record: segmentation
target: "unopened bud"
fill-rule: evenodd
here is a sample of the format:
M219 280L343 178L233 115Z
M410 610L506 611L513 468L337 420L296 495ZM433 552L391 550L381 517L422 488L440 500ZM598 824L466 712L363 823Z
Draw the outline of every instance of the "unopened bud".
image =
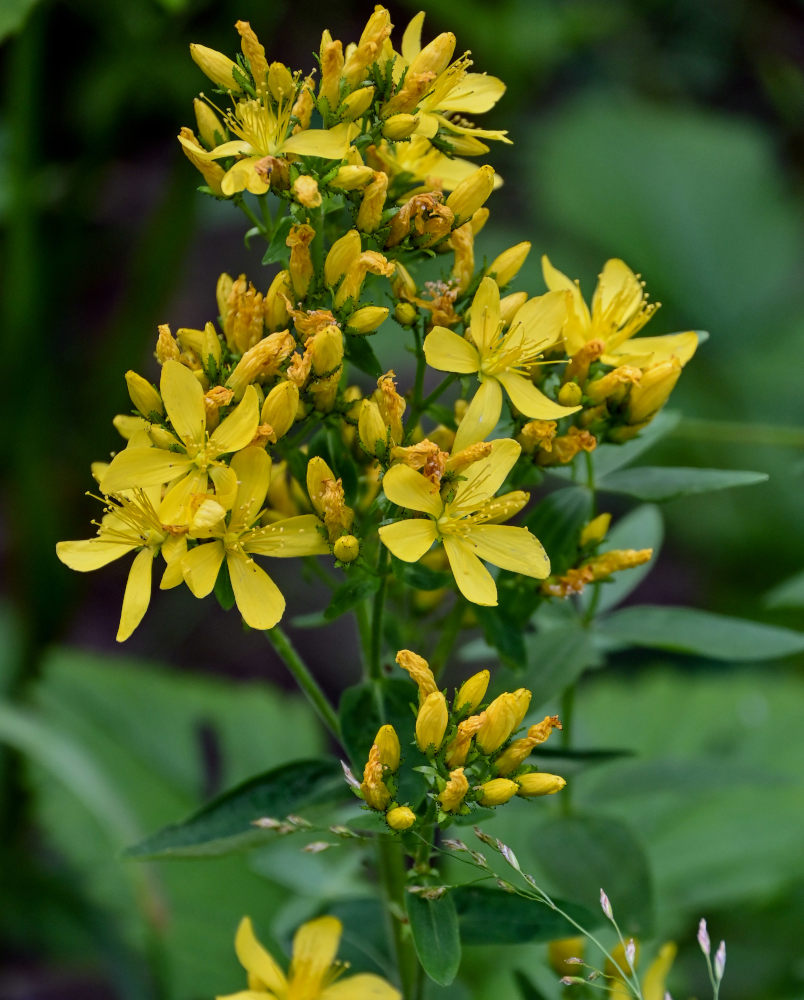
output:
M509 325L518 311L525 303L528 299L527 292L515 292L501 298L500 303L500 317L502 322L505 326Z
M707 922L705 918L700 918L697 935L697 939L700 947L704 955L709 956L711 951L711 944L707 926Z
M725 941L721 940L716 953L714 961L714 968L715 976L718 981L723 977L725 971L726 959L726 950Z
M344 121L352 121L362 116L368 109L371 105L374 98L375 90L374 86L367 86L359 89L348 95L340 105L340 118Z
M356 46L349 50L343 67L342 76L351 87L359 82L364 70L376 60L382 50L383 43L389 37L392 27L388 10L378 4L374 12L369 19Z
M613 912L610 901L602 887L600 890L600 905L604 914L609 920L613 920Z
M516 696L511 693L504 693L494 700L485 711L486 719L485 723L476 736L476 745L486 755L492 754L508 739L515 727L519 709L519 705Z
M135 407L144 417L149 418L153 415L160 416L165 412L159 393L154 386L136 372L131 370L126 373L125 377L130 398Z
M417 127L419 122L419 117L411 114L396 114L388 118L384 124L382 130L383 137L392 142L404 140L410 137Z
M481 167L458 184L448 197L446 204L453 212L458 226L471 218L475 211L484 205L494 188L494 169L489 164Z
M269 331L276 331L287 327L290 319L286 300L291 298L293 294L290 276L288 270L282 270L274 278L264 298L263 305L264 324Z
M419 710L416 721L415 730L416 741L419 748L422 752L432 751L436 753L442 744L448 721L448 711L444 694L439 691L434 691L426 697Z
M521 688L512 693L516 701L516 705L515 722L512 731L518 729L525 717L529 708L532 696L532 692L526 688Z
M399 832L409 829L416 821L416 814L407 806L398 806L388 811L386 815L386 820L390 828Z
M210 150L225 141L227 132L220 120L207 102L195 97L193 104L199 136L204 145Z
M412 304L408 302L401 302L396 305L394 312L394 318L401 326L408 327L413 325L416 321L418 314L416 307Z
M494 279L499 287L507 285L516 275L524 264L531 249L531 243L526 241L515 245L502 252L488 267L485 273Z
M564 406L571 407L580 405L583 396L583 392L580 386L574 382L568 382L560 387L557 398L559 403Z
M627 410L628 422L632 424L640 423L649 419L662 407L669 397L681 373L682 367L681 362L674 357L668 360L659 362L643 371L641 380L631 388L628 399Z
M363 165L347 165L339 168L333 179L329 182L329 186L340 190L349 191L359 189L363 187L372 179L374 171L371 167Z
M397 261L391 283L392 292L395 298L405 300L414 299L417 295L417 287L414 280L408 271L401 262Z
M393 725L386 724L380 728L374 741L378 748L380 763L392 772L396 772L400 763L400 743Z
M608 513L602 513L587 523L582 530L579 539L579 543L582 548L589 545L598 543L605 538L609 528L612 514Z
M464 682L456 694L454 701L454 712L459 715L473 712L482 702L486 693L490 679L490 671L486 669L475 674Z
M242 89L233 75L233 70L237 69L236 63L218 51L200 44L192 43L189 48L193 60L207 77L215 83L226 89L238 92Z
M340 537L333 543L333 553L336 559L344 563L350 563L356 560L360 553L360 546L359 541L354 535L348 534Z
M376 331L387 318L390 310L386 307L372 306L366 306L353 313L346 322L347 332L354 334L367 334Z
M367 453L375 457L383 457L387 451L387 427L381 416L378 406L374 401L364 399L361 404L358 422L358 433L361 444Z
M353 229L334 242L327 255L324 266L325 282L330 287L335 287L339 280L344 276L346 272L358 259L361 253L361 240L358 231Z
M410 64L408 72L414 74L422 74L429 73L436 77L440 76L448 66L454 52L456 43L456 36L451 32L443 32L419 51Z
M268 68L268 86L272 96L279 104L285 101L295 92L295 85L293 76L288 67L279 62L274 62Z
M266 397L261 410L260 423L269 424L273 430L276 440L284 436L293 425L297 415L299 400L299 391L296 385L289 381L283 381L272 388Z
M566 786L566 780L561 776L540 772L532 772L517 777L515 780L518 786L517 794L523 797L534 797L555 794Z
M342 362L344 350L343 345L343 335L338 326L331 325L324 328L314 335L312 350L312 371L319 376L325 376L337 371Z
M491 807L503 804L511 799L518 792L518 786L516 782L505 778L496 778L479 785L476 789L480 794L479 801L481 805Z

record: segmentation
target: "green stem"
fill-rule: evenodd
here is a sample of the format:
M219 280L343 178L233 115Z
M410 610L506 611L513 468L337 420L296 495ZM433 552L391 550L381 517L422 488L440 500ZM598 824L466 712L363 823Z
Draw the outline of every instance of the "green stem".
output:
M426 412L430 405L436 401L448 387L456 381L458 376L454 374L450 374L431 393L420 402L418 406L414 403L412 406L410 416L406 424L406 431L414 426L422 414Z
M370 677L375 680L381 679L382 673L382 629L388 578L388 564L389 554L385 546L380 545L377 564L377 573L381 578L380 585L374 596L371 625L371 638L369 664Z
M377 856L379 872L384 897L387 928L398 971L403 999L411 1000L418 995L419 964L412 938L403 922L405 911L404 901L406 878L404 859L401 842L385 836L377 838Z
M460 597L457 597L454 605L442 620L439 626L440 634L434 651L429 661L434 677L438 679L447 662L459 632L464 613L464 604Z
M251 209L246 202L244 196L235 196L234 201L261 235L268 239L268 232L265 227L263 222Z
M322 721L336 739L340 740L340 729L338 717L329 700L285 633L278 625L264 633L267 639L277 653L315 709Z

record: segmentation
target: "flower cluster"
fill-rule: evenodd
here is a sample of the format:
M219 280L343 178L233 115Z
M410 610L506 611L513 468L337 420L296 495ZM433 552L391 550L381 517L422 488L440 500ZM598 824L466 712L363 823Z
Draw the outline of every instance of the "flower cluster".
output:
M480 807L496 807L517 795L527 799L556 793L566 785L565 778L539 770L530 760L532 751L547 740L554 728L562 729L558 716L547 716L517 737L529 708L532 693L524 688L502 694L486 703L490 674L486 669L472 676L457 689L450 703L438 685L427 661L412 650L399 650L396 661L418 686L415 728L415 746L427 762L415 768L422 774L426 790L421 802L412 805L398 802L398 772L403 761L399 737L391 724L381 726L370 751L358 792L369 808L383 813L390 828L401 832L423 822L446 826L457 815L466 815Z

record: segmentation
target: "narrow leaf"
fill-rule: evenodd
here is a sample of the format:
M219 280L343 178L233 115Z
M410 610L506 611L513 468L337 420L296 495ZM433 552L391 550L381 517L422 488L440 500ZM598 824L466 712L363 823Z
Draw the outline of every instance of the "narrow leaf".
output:
M514 944L543 942L572 935L575 931L565 917L537 901L498 889L474 885L466 885L454 889L452 893L458 917L461 939L464 944ZM556 900L557 905L577 921L590 929L600 922L599 918L584 907Z
M598 486L601 491L626 494L646 501L661 502L687 495L710 492L741 486L751 485L767 481L767 474L753 471L709 469L680 467L654 467L646 466L613 472L598 481Z
M407 893L405 902L416 952L422 967L429 977L441 986L448 986L456 976L461 961L461 944L456 909L451 893L446 892L437 899L427 899L417 894Z

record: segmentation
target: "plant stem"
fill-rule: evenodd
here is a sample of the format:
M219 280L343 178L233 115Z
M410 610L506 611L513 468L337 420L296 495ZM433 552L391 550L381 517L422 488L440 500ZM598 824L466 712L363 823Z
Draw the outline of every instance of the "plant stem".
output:
M410 416L406 424L406 430L410 429L414 427L420 415L426 411L430 405L438 399L446 389L456 381L458 375L450 374L426 397L417 405L415 399L412 406Z
M235 196L234 201L261 235L267 238L268 234L263 222L251 209L246 202L244 196Z
M464 604L460 597L456 597L455 604L440 622L439 629L440 634L434 651L430 659L430 665L433 675L437 680L445 666L452 651L464 615Z
M403 925L405 883L406 879L402 845L398 840L383 836L377 839L377 856L379 872L385 901L385 910L389 937L392 944L402 990L402 996L407 1000L411 1000L418 995L419 964L412 938Z
M381 657L382 653L382 627L388 576L388 550L381 543L378 555L377 566L377 573L381 578L380 586L375 594L372 611L371 630L371 640L369 662L369 673L371 678L375 680L381 679L382 673Z
M272 629L266 630L264 634L313 706L326 727L336 739L340 740L340 729L338 717L331 703L285 633L278 625Z

